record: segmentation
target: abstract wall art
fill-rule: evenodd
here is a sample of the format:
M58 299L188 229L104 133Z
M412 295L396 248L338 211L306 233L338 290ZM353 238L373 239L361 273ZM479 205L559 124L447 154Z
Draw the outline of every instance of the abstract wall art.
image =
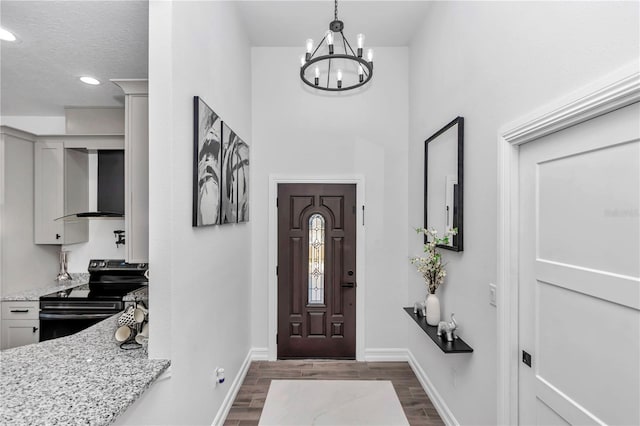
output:
M194 160L193 183L193 205L192 226L196 227L220 224L221 178L221 119L200 97L194 96Z
M230 127L199 97L194 96L194 156L193 189L193 216L192 225L196 227L220 224L249 222L249 178L250 152L249 145Z

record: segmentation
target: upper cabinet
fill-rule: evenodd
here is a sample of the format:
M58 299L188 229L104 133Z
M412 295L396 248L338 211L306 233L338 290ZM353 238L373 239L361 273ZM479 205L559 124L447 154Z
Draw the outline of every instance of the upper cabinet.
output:
M88 154L86 150L64 149L64 141L37 141L35 145L35 170L34 174L35 184L34 204L35 210L34 243L39 244L70 244L88 241L89 229L87 221L82 219L70 220L56 220L67 214L87 211L89 202L89 177Z
M110 80L123 89L125 96L125 209L126 261L131 262L144 263L148 262L149 242L149 157L148 116L148 80L139 79Z

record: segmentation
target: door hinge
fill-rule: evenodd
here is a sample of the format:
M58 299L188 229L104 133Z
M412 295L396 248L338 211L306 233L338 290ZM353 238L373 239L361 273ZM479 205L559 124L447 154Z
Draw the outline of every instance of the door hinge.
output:
M277 196L276 201L276 207L279 207L279 199Z
M278 334L276 334L276 344L278 344Z
M366 206L362 205L362 226L366 225L365 224L365 207Z
M276 266L276 275L279 275L279 266Z

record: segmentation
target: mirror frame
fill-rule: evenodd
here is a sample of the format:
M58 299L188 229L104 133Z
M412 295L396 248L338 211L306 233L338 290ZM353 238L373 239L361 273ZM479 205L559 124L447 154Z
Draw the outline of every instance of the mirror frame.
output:
M463 168L464 158L463 154L464 142L464 117L458 116L453 120L424 141L424 228L428 226L428 220L427 216L428 210L427 198L428 182L427 178L428 174L428 151L429 143L433 141L452 127L457 126L457 191L454 189L454 225L458 231L457 235L453 235L453 243L451 246L438 244L437 247L458 252L463 251ZM425 234L425 243L427 242L427 238Z

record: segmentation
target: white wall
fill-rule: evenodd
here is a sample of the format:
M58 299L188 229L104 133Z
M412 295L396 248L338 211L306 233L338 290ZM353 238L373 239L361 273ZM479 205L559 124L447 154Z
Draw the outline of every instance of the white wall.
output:
M407 48L376 48L376 60L373 80L366 90L358 94L346 92L337 96L311 91L300 81L297 63L300 48L264 48L252 49L253 92L252 96L253 118L252 171L253 270L252 301L252 346L264 348L268 346L268 278L273 266L268 264L268 213L269 175L327 177L339 175L363 175L365 180L366 228L366 244L357 248L365 253L365 271L358 271L358 291L365 291L365 349L406 348L406 315L401 309L406 300L407 256L407 193L408 89L406 76L408 72Z
M38 135L65 134L65 116L0 116L0 125L8 126L31 133Z
M138 423L210 424L219 408L250 347L248 303L250 299L251 223L245 224L192 228L193 118L193 95L200 96L251 144L251 63L249 42L233 2L150 2L150 76L149 81L150 119L150 290L151 320L150 353L151 357L170 357L172 362L171 397L151 409L153 417L136 419ZM225 385L214 388L213 370L217 366L225 367L228 379Z
M496 281L497 137L499 127L637 58L639 43L639 3L601 2L596 3L560 2L434 2L422 28L410 46L410 86L409 213L409 223L420 223L422 212L423 140L458 115L465 116L464 253L444 253L449 273L446 284L438 291L441 296L443 317L454 311L460 326L460 336L476 350L470 355L445 355L413 324L409 324L409 347L460 424L496 424L496 309L488 304L488 283ZM409 302L425 295L425 287L418 274L410 269ZM420 240L412 236L409 240L409 253L420 253Z
M6 295L20 291L52 285L57 275L59 246L45 245L34 245L34 138L25 139L2 133L0 148L3 152L3 161L0 165L0 172L4 185L0 185L0 207L1 211L0 230L1 257L0 261L1 287L1 294Z

